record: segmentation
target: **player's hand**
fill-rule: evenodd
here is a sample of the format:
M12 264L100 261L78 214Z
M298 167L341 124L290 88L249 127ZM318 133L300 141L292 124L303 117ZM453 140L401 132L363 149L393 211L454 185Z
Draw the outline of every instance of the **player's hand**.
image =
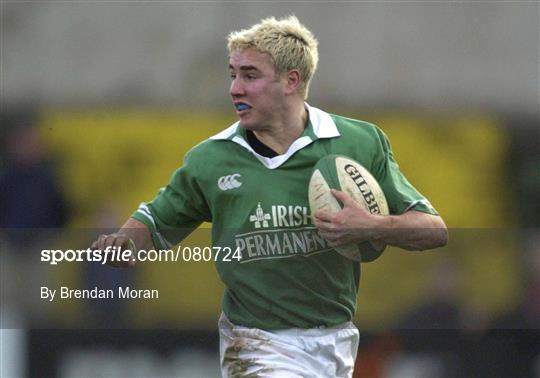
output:
M101 234L97 240L92 243L91 250L100 250L102 254L102 258L107 258L107 265L115 267L131 267L135 266L136 262L135 254L136 250L134 243L127 235L119 233L115 233L107 235ZM131 250L131 254L128 259L124 261L118 258L118 251L123 251L128 249ZM113 247L117 247L114 250Z
M343 208L336 212L318 211L314 213L313 221L320 235L327 240L329 245L333 247L352 243L356 243L375 240L378 235L377 231L380 226L382 217L377 215L372 214L351 198L347 193L332 189L332 193L336 199L343 204Z

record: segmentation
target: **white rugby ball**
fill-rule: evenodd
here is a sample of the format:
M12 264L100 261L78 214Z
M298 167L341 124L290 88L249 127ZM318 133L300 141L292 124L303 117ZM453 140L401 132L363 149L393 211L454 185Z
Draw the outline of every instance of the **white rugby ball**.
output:
M329 155L320 159L313 169L309 185L309 202L312 214L319 210L333 212L339 211L342 207L335 197L331 193L332 188L342 191L348 194L358 203L364 206L364 208L374 214L389 215L389 210L385 195L377 181L368 170L355 160L342 155ZM345 257L358 262L369 262L374 260L382 254L386 246L366 241L358 244L349 244L333 248L339 253Z

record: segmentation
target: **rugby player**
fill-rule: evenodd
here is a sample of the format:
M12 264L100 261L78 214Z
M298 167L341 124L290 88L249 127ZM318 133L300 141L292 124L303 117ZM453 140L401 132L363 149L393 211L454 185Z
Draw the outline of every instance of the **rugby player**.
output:
M444 246L448 240L445 223L426 198L411 185L399 170L386 135L376 125L327 113L306 103L310 82L317 68L318 58L317 42L312 33L293 16L283 19L267 18L248 29L234 32L228 36L230 95L239 120L227 129L192 148L185 157L183 166L174 173L170 182L149 203L143 203L117 233L100 236L92 247L104 249L108 246L128 247L134 245L139 249L170 248L203 222L212 222L213 245L229 246L241 253L241 261L216 261L217 270L226 287L222 302L222 314L219 321L222 376L307 377L348 377L352 375L359 339L358 330L351 321L356 309L356 299L360 275L360 264L338 254L332 247L353 242L373 241L410 250L424 250ZM319 159L330 154L345 155L360 162L374 175L386 195L390 211L389 217L371 214L342 192L337 191L333 194L344 206L338 213L309 213L308 186L312 168Z

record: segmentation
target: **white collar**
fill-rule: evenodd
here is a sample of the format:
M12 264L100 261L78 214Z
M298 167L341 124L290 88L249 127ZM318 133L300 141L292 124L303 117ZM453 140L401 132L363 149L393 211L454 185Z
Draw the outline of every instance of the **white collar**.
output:
M217 134L209 138L212 140L229 140L238 144L250 151L263 165L270 169L276 169L284 163L296 152L310 144L317 139L338 137L340 134L334 122L329 114L317 108L312 107L305 103L306 108L308 111L310 123L315 139L307 135L302 136L293 142L285 154L276 156L272 158L265 157L255 152L246 140L239 134L239 121Z

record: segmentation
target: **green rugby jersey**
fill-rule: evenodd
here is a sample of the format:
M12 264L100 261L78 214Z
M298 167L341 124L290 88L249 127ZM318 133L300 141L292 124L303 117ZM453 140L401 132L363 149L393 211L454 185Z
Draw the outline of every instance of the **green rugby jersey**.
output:
M156 248L169 249L204 221L212 222L212 242L214 246L227 247L240 251L241 259L228 261L218 258L216 264L217 270L226 287L222 302L223 311L234 324L264 329L305 328L335 325L353 319L360 276L360 264L347 259L336 252L318 235L311 221L308 200L308 184L313 166L320 158L330 154L339 154L351 157L369 169L380 184L386 196L391 214L400 214L410 209L437 214L430 204L404 177L395 161L388 141L384 133L373 124L329 114L306 104L309 114L309 122L302 136L292 144L286 154L268 158L257 154L246 141L245 130L236 123L227 129L194 147L186 155L183 166L174 173L169 184L160 190L151 202L142 204L132 216L149 227ZM189 231L173 232L180 229Z

